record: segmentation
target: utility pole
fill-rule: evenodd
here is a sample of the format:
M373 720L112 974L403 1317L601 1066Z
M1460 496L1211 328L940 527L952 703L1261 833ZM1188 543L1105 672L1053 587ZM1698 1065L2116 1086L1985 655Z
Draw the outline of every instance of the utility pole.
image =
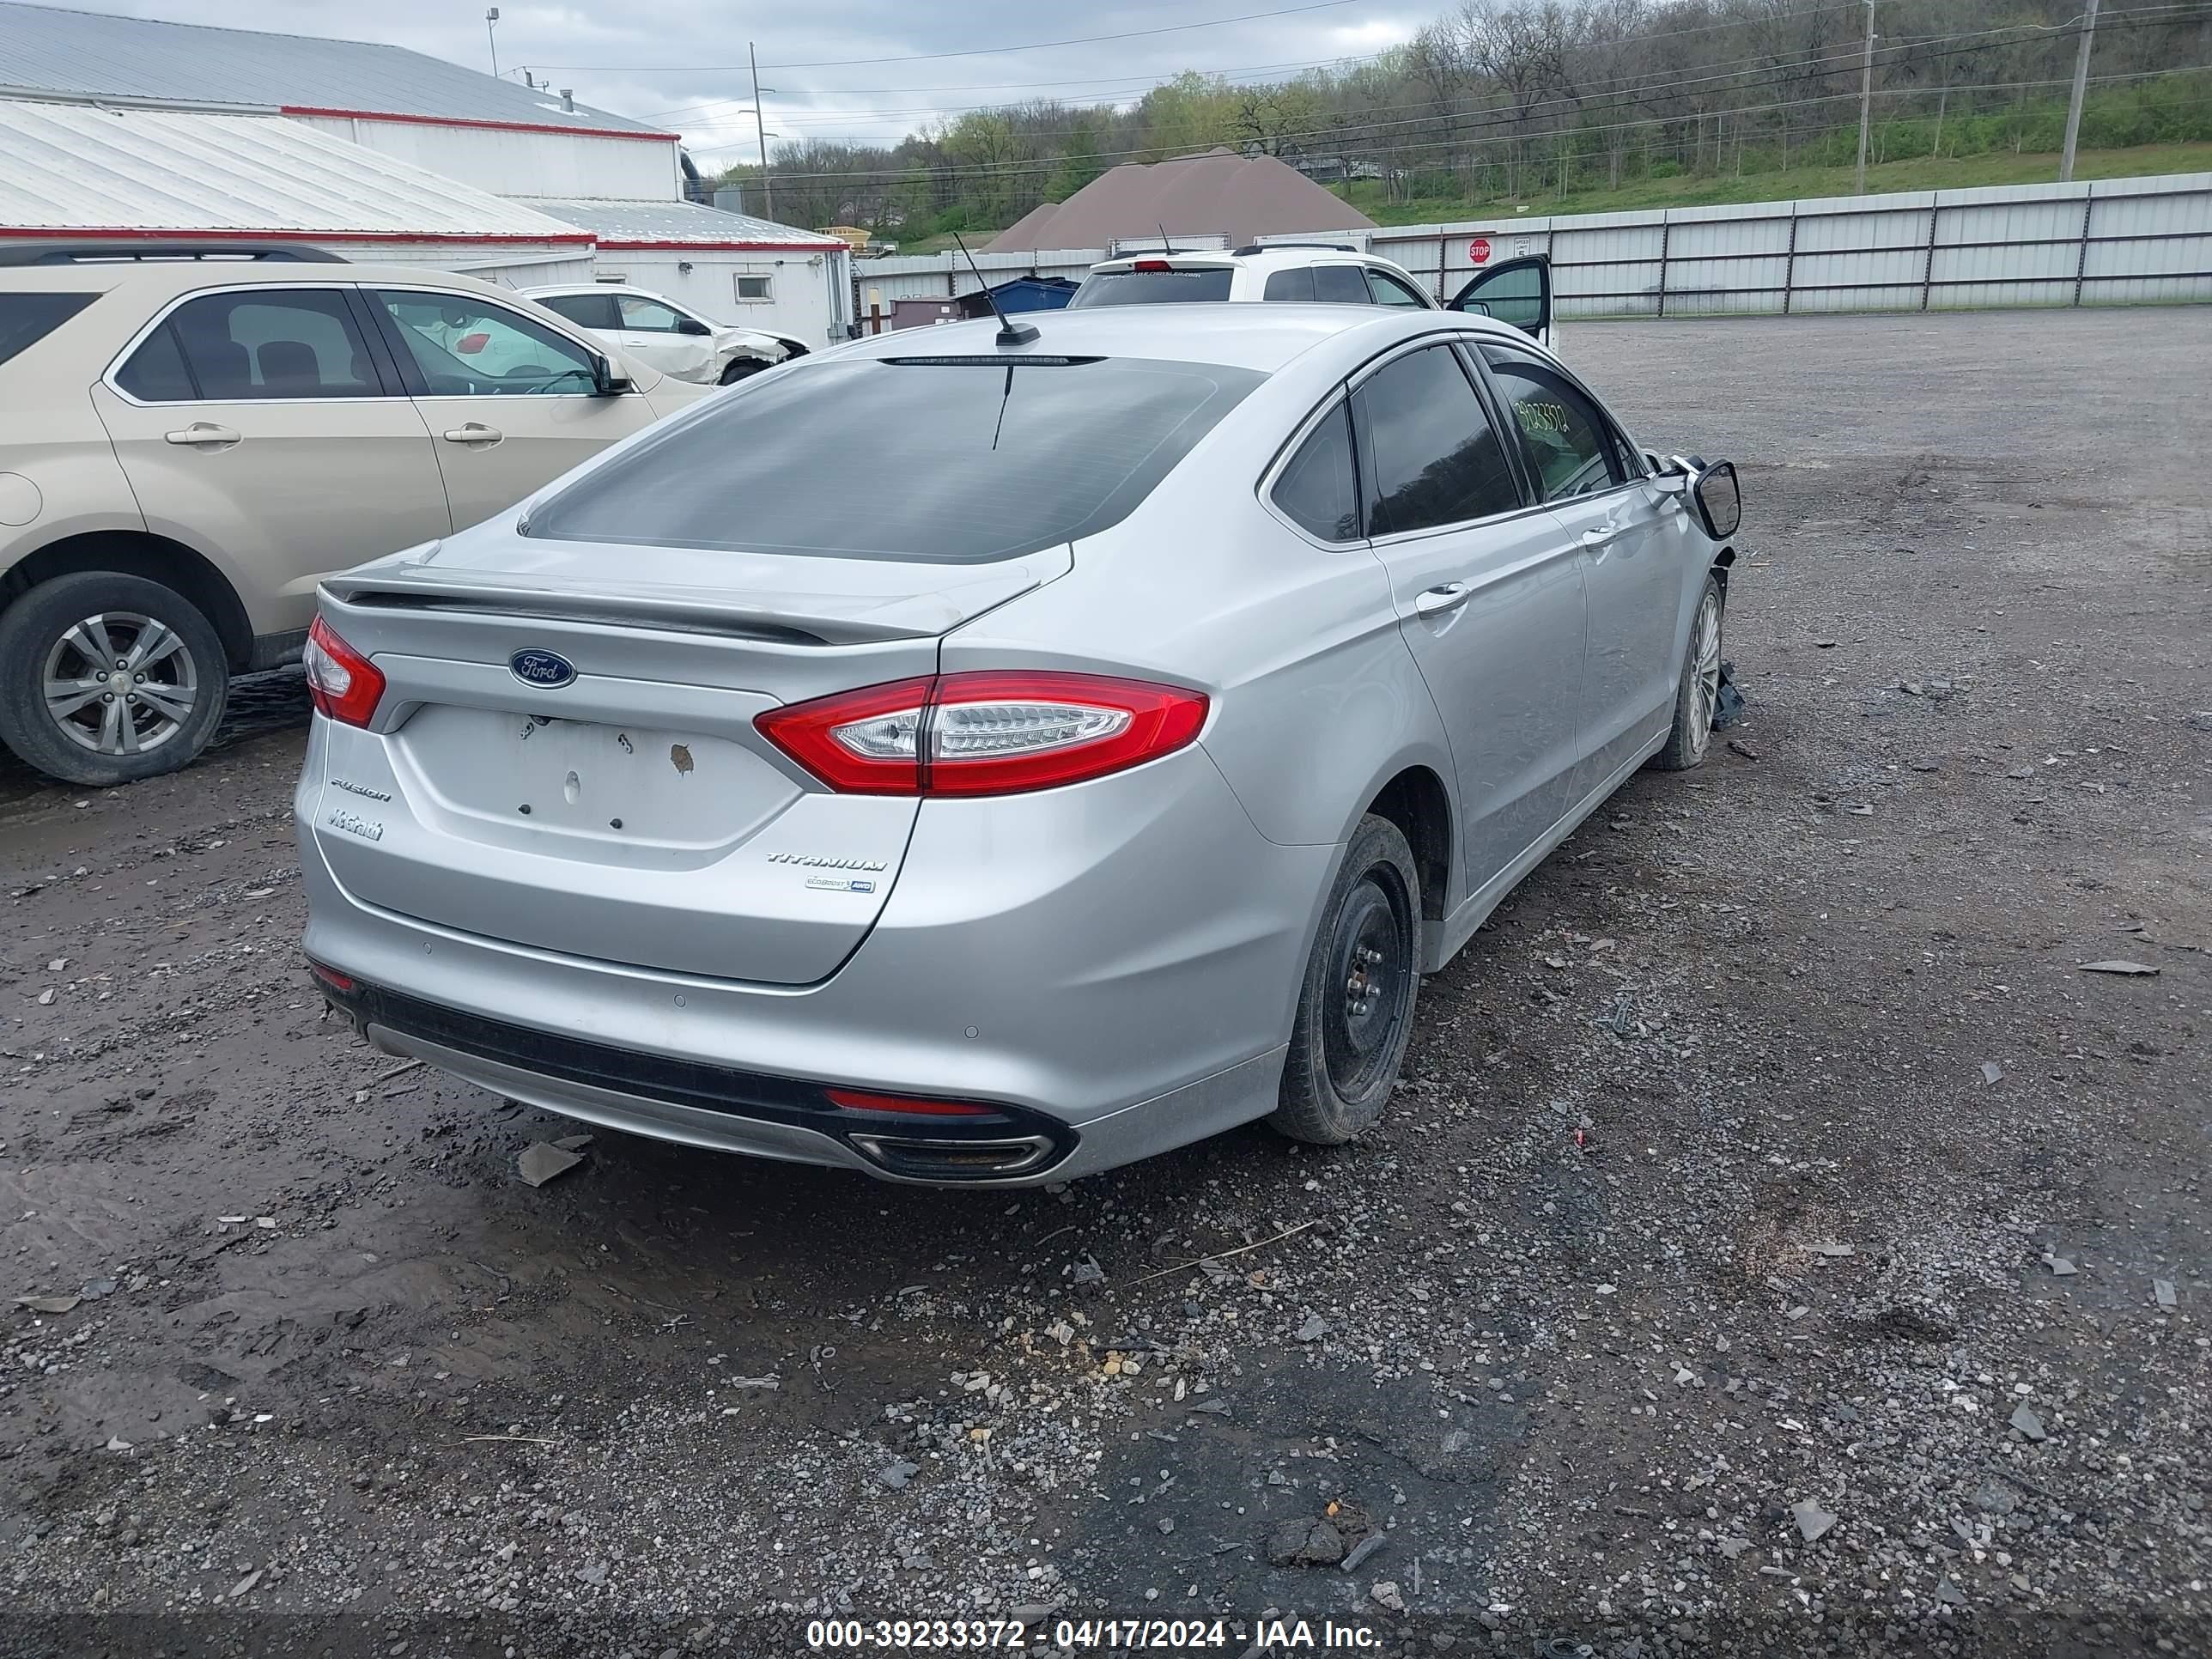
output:
M2098 11L2098 0L2086 0L2086 8L2066 122L2059 181L2070 182L2074 177L2078 139Z
M500 10L496 6L487 9L485 15L487 28L488 43L489 46L492 72L495 79L500 75L496 54L495 26L500 18Z
M1866 191L1866 179L1870 125L1871 73L1875 40L1875 0L1866 0L1866 27L1863 52L1860 127L1857 155L1855 193L1863 195Z
M764 205L763 218L774 219L772 182L769 176L764 118L761 103L761 88L758 81L757 54L753 43L748 42L748 51L754 97L753 112L756 117Z

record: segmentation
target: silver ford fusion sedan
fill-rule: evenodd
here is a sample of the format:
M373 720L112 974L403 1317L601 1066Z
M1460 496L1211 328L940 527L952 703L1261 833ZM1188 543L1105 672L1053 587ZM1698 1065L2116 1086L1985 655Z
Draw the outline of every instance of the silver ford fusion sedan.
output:
M311 907L305 945L324 994L380 1048L574 1119L681 1142L927 1182L1040 1183L1115 1165L1261 1117L1301 1141L1343 1142L1383 1112L1409 1038L1419 977L1447 963L1504 894L1640 765L1696 765L1713 724L1736 499L1733 468L1649 455L1571 372L1505 325L1446 312L1273 305L1114 308L887 335L774 368L616 447L499 518L325 581L307 660L317 714L295 805Z

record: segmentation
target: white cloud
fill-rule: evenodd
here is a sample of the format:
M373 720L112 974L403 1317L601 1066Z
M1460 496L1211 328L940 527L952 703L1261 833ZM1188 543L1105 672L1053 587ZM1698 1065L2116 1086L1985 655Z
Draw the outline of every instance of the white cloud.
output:
M1047 97L1069 102L1133 101L1146 85L1190 68L1263 79L1252 72L1374 52L1407 39L1433 9L1418 0L1358 0L1340 8L1083 46L1001 51L1029 41L1173 27L1200 17L1269 9L1269 0L1211 0L1201 9L1176 0L1126 0L1073 12L993 0L935 7L905 0L811 0L757 21L763 100L771 132L885 142L966 107ZM750 159L755 144L744 24L726 8L677 0L604 0L593 5L504 3L495 33L499 65L512 76L525 65L586 103L680 131L707 165ZM491 58L480 7L471 0L70 0L76 8L171 21L383 41L488 71ZM854 64L867 58L916 61Z

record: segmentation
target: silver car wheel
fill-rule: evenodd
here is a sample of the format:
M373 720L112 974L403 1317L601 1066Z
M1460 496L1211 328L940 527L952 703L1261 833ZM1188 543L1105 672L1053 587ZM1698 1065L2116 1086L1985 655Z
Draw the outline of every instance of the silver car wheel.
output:
M1691 710L1692 754L1701 757L1709 744L1717 712L1721 674L1722 647L1721 607L1718 594L1708 590L1701 604L1696 621L1692 664L1693 707Z
M105 611L85 617L64 631L48 652L41 679L46 710L58 731L77 747L106 756L132 756L157 749L174 738L190 719L201 690L198 668L183 638L164 623L137 611Z

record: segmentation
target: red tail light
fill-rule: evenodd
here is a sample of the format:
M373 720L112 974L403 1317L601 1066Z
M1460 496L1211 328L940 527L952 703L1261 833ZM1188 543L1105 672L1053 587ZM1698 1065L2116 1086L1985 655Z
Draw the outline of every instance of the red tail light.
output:
M1175 268L1165 259L1141 259L1133 262L1131 267L1132 270L1139 272L1171 272Z
M334 990L343 994L349 994L356 988L356 981L350 976L310 959L307 965L313 976Z
M1193 741L1205 721L1208 698L1182 688L1099 676L1030 671L986 671L898 682L831 696L757 716L757 729L799 763L839 793L932 796L995 795L1046 788L1104 775L1170 753Z
M373 717L387 684L384 674L318 617L312 624L303 655L311 698L317 711L330 719L355 726L366 726Z
M963 1116L993 1115L995 1109L983 1105L935 1099L891 1096L830 1086L823 1091L835 1104L851 1109L924 1116Z

